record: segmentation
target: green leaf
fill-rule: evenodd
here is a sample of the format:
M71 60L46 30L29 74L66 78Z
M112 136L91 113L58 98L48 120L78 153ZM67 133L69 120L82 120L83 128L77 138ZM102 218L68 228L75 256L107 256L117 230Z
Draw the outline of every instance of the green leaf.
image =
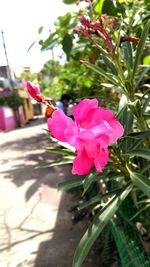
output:
M150 112L148 113L143 113L143 116L145 120L149 120L150 118Z
M61 148L47 147L44 149L49 152L58 154L63 155L67 155L70 156L68 155L75 156L75 153L67 149Z
M108 193L102 194L104 195L99 194L91 198L89 199L91 200L89 200L84 203L79 205L78 208L79 210L84 209L94 204L99 202L107 197L107 198L113 195L113 196L117 193L123 190L121 189L123 188L115 190L109 191ZM116 177L115 175L115 179L116 181ZM122 176L123 178L125 177L123 176ZM112 180L112 177L111 178ZM83 183L84 185L84 182Z
M150 130L148 130L139 132L130 133L124 137L126 137L129 138L127 137L137 139L142 139L146 138L150 136Z
M146 196L150 197L150 179L138 173L134 172L133 172L129 170L130 175L131 179L133 182L133 184L137 186Z
M99 17L102 13L102 10L104 2L104 0L97 0L94 4L94 9L95 11L98 15Z
M120 111L122 113L123 112L123 108L125 108L127 106L128 100L125 94L122 94L121 98L119 102L119 109L117 117L118 115L119 117Z
M133 113L134 115L138 117L142 115L141 105L141 101L138 99L137 99L133 102L128 102L128 106Z
M141 173L143 174L147 172L150 168L150 164L147 164L143 169L142 167Z
M62 1L66 4L75 4L76 2L76 0L64 0Z
M149 73L150 67L150 66L146 66L146 67L142 65L142 66L144 69L139 76L139 78L136 83L136 87L138 88L140 83L143 79L144 77L147 73L148 71Z
M116 16L116 7L114 6L114 2L110 0L105 0L103 4L102 10L102 14L106 14L110 16Z
M57 29L58 31L59 29L59 36L62 32L66 31L66 26L67 28L70 23L71 19L71 12L66 13L65 15L57 17L57 18L54 24Z
M109 58L104 55L100 56L102 57L107 67L111 70L112 74L117 75L117 71L114 64L113 63L110 59L107 59Z
M143 111L142 109L143 113L144 113L150 102L150 94L147 99L145 101L143 105Z
M55 32L51 33L48 38L44 41L42 41L41 46L41 50L47 50L53 48L57 43L59 36L58 38L58 34L56 30Z
M143 60L143 64L148 65L150 65L150 55L148 55L144 57Z
M100 234L113 215L117 210L119 206L129 193L131 191L132 187L132 185L130 185L121 193L115 197L112 197L98 213L94 219L92 223L87 230L81 240L75 252L73 263L72 267L79 267L81 266L89 251L93 244Z
M43 168L48 168L58 166L72 163L72 162L74 158L75 157L71 157L71 155L68 159L67 157L63 159L57 160L47 163L41 164L40 166L36 167L36 169Z
M99 201L103 198L102 197L100 194L95 196L91 198L89 199L91 200L84 202L86 203L81 204L78 206L78 210L84 209L90 206L95 204L96 203L101 202Z
M124 55L126 63L129 68L129 69L133 67L133 54L132 47L130 42L124 42L123 45L124 51Z
M86 176L84 182L83 186L84 188L83 196L85 193L89 188L91 184L95 181L96 181L97 176L100 175L98 172L93 173L92 171L91 173Z
M77 187L82 186L82 185L84 181L85 177L83 175L82 177L76 176L77 177L67 181L65 181L58 183L58 190L61 190L66 191Z
M140 41L137 48L135 59L133 73L132 78L133 80L136 73L139 63L141 59L141 56L143 52L143 50L147 36L149 31L150 25L150 20L147 21L149 22L147 22L143 31L140 38Z
M133 113L129 110L127 106L126 106L121 109L121 111L117 114L117 118L118 117L120 122L124 128L124 134L127 135L127 134L132 132L133 122ZM126 138L122 144L122 149L124 153L128 150L131 145L132 140L128 138L128 139ZM124 104L126 103L126 99L125 98L125 102ZM123 138L125 138L124 136Z
M92 70L97 73L101 76L102 76L111 82L116 85L118 85L118 83L116 79L112 77L113 76L109 73L108 73L100 67L92 64L88 62L84 61L83 60L83 64Z
M150 204L146 204L145 202L144 208L142 205L142 209L141 207L136 214L131 218L129 219L131 220L135 219L138 215L138 218L140 214L144 211L150 207Z
M60 146L65 147L65 148L70 150L71 151L75 153L75 148L71 146L71 145L66 142L63 142L59 141L56 139L52 137L50 137L52 141L57 142Z
M43 30L43 26L42 26L38 29L38 33L41 34Z
M36 39L29 47L27 50L27 52L29 52L33 46L37 43L38 39Z
M134 150L128 151L124 154L123 155L137 156L140 157L150 160L150 150L142 149L136 149Z
M62 44L63 50L66 54L67 56L67 60L69 60L70 53L73 46L72 37L71 35L67 33L64 37L62 41Z

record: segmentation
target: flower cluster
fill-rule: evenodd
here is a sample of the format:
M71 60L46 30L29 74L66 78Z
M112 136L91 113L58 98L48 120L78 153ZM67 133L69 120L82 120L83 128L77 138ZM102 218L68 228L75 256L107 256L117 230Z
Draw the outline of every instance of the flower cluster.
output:
M107 55L107 51L100 45L96 39L94 39L94 36L96 36L104 41L105 44L108 50L108 52L110 52L112 53L114 49L111 36L110 35L105 24L108 23L112 29L116 23L117 22L113 19L108 18L106 15L102 15L97 21L91 21L91 19L89 17L85 16L80 17L80 21L81 25L79 29L75 29L74 31L84 36L95 46L102 52Z
M72 173L75 174L82 175L87 174L95 165L97 172L102 172L103 167L107 164L109 156L108 146L116 142L123 134L124 130L121 124L117 120L112 112L106 108L102 108L98 107L98 101L95 99L84 99L78 104L74 106L72 110L75 121L66 116L61 110L56 110L48 120L48 127L52 135L57 139L63 142L67 142L75 148L77 155L73 162L73 166Z

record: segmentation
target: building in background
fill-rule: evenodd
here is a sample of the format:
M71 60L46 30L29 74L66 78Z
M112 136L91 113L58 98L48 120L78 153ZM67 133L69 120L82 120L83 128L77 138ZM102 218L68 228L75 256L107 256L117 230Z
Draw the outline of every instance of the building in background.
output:
M18 126L15 111L12 107L13 104L11 102L11 107L6 104L7 103L11 101L5 101L9 99L8 98L12 97L13 94L17 95L21 98L23 99L23 103L19 106L18 111L18 120L20 121L20 125L29 122L32 118L33 120L34 114L33 105L30 97L27 91L23 88L22 83L20 85L17 80L14 72L7 66L0 66L0 130L7 130L16 128Z

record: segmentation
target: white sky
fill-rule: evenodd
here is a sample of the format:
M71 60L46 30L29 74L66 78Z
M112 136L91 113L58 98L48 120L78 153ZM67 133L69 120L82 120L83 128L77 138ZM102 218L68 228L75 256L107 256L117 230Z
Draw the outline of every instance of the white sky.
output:
M22 66L30 66L33 72L39 71L44 63L51 58L51 51L45 52L41 52L38 45L34 46L27 54L27 50L32 43L38 38L38 30L40 26L44 26L45 37L48 37L48 34L50 27L52 30L54 22L58 16L63 15L69 11L75 10L76 6L63 4L61 0L0 0L0 65L6 65L6 60L5 58L1 33L3 29L7 52L10 66L14 71L19 72Z

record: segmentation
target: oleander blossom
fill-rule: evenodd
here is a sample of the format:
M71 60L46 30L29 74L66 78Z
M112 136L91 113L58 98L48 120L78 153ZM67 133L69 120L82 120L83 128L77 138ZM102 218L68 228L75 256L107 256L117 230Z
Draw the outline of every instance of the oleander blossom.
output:
M57 110L53 113L51 118L48 119L48 127L53 137L63 142L67 142L75 148L77 156L74 158L73 164L72 173L80 175L88 174L93 167L96 167L97 172L102 172L103 167L108 163L109 155L108 146L115 143L123 134L124 130L122 126L111 111L105 108L98 107L98 103L97 99L84 99L78 104L73 107L72 110L75 121L65 115L63 111Z
M37 102L42 102L40 103L46 104L46 102L43 96L42 95L39 87L28 81L24 80L23 79L23 84L26 89L27 89L29 93Z
M28 92L32 97L33 98L38 102L40 102L45 105L47 106L45 114L46 118L52 117L51 116L52 114L56 109L50 101L46 101L43 95L42 95L39 87L28 81L24 80L23 81L23 85L28 91Z

